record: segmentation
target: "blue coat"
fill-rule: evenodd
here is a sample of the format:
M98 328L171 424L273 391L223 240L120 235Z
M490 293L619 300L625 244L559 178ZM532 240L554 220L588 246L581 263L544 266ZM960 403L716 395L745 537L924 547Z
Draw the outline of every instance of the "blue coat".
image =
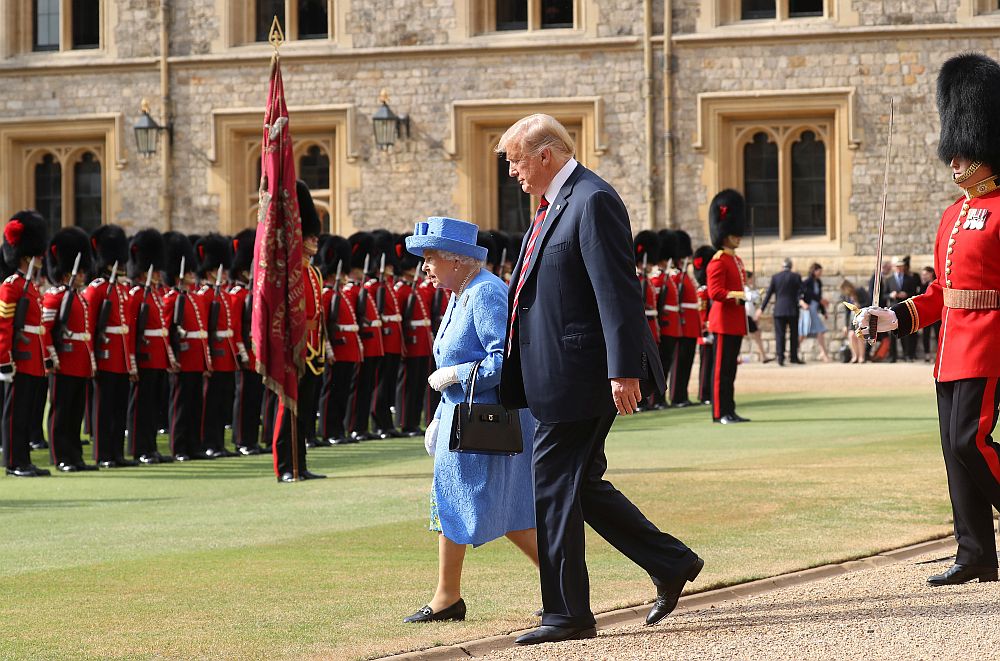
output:
M481 545L510 531L535 528L531 451L535 422L526 410L520 412L525 451L514 457L457 453L449 451L449 436L457 404L466 399L475 362L485 358L478 372L474 402L497 403L506 329L507 287L500 278L482 269L470 282L461 297L452 296L433 345L437 368L456 365L459 382L445 389L435 415L439 422L434 464L433 498L436 505L442 533L450 540L460 544Z
M640 378L645 395L666 390L658 349L646 320L640 283L637 277L631 229L625 205L612 187L591 171L578 164L550 206L527 269L519 300L511 354L504 363L501 396L507 409L527 408L542 422L575 421L615 413L609 378ZM524 245L511 281L517 283L523 266ZM514 287L510 288L508 306L513 307Z

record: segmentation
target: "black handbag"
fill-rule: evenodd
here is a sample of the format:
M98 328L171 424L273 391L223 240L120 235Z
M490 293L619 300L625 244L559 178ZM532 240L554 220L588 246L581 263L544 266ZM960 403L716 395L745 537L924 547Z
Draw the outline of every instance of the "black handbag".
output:
M500 404L473 403L478 370L483 360L479 360L473 368L471 385L466 400L460 403L456 408L450 432L449 447L450 451L474 454L516 455L523 451L523 442L519 411L509 411Z

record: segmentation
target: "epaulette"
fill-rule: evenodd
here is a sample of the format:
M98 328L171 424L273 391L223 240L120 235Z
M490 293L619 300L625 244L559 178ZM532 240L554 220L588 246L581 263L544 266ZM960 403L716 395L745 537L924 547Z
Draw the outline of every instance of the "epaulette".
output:
M52 294L57 294L62 292L66 289L66 285L61 285L57 287L51 287L45 291L45 295Z
M5 279L4 284L13 284L21 277L20 275L15 273Z
M203 285L198 291L198 293L202 293L208 290L212 288L208 285Z
M347 282L343 287L344 291L345 290L351 289L356 286L354 282Z
M138 285L136 285L131 289L129 291L129 295L131 295L135 294L138 290L143 289L143 287Z
M230 293L234 293L238 292L242 289L242 285L236 284L238 285L234 285L230 290Z
M94 280L87 286L92 287L94 287L99 286L105 283L105 279L102 277Z
M712 259L714 260L718 259L724 254L724 250L719 249L715 254Z

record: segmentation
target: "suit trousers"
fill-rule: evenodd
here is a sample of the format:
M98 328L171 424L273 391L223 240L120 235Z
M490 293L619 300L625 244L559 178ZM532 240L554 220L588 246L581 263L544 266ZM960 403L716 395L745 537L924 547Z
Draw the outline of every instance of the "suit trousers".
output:
M355 432L361 434L368 433L373 391L375 384L375 378L383 357L366 357L360 365L356 386L352 394L345 418L344 425L347 433Z
M688 571L696 556L688 547L675 538L657 529L632 502L603 477L607 467L604 449L607 434L616 418L614 413L602 417L568 422L537 423L533 459L537 531L543 611L542 624L569 627L584 627L596 623L590 608L590 588L585 556L585 522L614 547L647 572L656 584L673 581Z
M168 375L165 370L140 368L138 381L130 384L130 390L128 402L127 424L130 450L135 460L144 455L150 455L157 453L157 440L159 413L161 406L160 397L163 385Z
M710 402L713 397L713 379L714 365L715 343L711 344L702 344L699 348L700 355L698 399L702 402Z
M775 348L777 361L782 364L785 359L785 345L786 329L788 330L789 338L789 359L794 362L798 360L798 317L786 316L780 316L774 315L774 324L776 340L776 346Z
M124 445L128 402L130 383L128 374L99 370L93 381L92 409L92 427L94 442L94 459L99 462L124 460Z
M697 339L688 337L677 338L674 356L669 374L669 389L671 397L671 404L675 405L689 402L688 387L697 345Z
M275 419L275 433L273 449L273 462L275 473L278 477L285 473L291 473L297 477L306 469L306 446L307 436L315 423L315 408L307 403L316 401L316 393L322 377L313 374L307 369L305 374L299 379L298 386L299 407L297 416L293 416L281 402L277 402L277 411ZM292 428L293 418L295 422L295 433L293 439Z
M232 438L235 446L253 448L258 447L258 437L260 432L263 389L262 377L257 372L241 369L235 373L235 392L232 417Z
M2 426L2 449L4 464L6 468L24 467L31 464L30 449L30 418L22 414L36 401L40 390L43 394L46 389L46 377L16 373L11 383L5 383Z
M324 371L319 408L319 437L326 440L337 439L344 439L346 435L344 423L352 393L356 387L360 363L356 362L345 362L341 361L328 365Z
M49 376L49 402L48 422L50 455L53 466L62 463L77 465L84 463L81 439L81 426L84 414L88 378L59 374Z
M171 418L170 425L171 451L173 455L191 456L201 448L199 433L202 408L202 398L204 377L201 371L195 372L179 372L170 375L171 391Z
M997 567L996 540L993 525L993 508L1000 508L1000 446L993 440L992 433L997 423L1000 395L997 377L968 379L936 383L941 440L953 513L955 537L958 544L956 563Z
M663 369L664 375L669 375L671 370L676 353L679 338L672 336L661 335L658 347L660 359ZM655 404L666 404L667 392L661 393L654 392L652 399Z
M718 419L724 416L735 414L734 386L737 370L739 355L743 337L738 335L717 334L714 369L713 377L714 381L712 402L713 414L713 419Z
M232 404L235 394L235 371L214 371L210 377L204 381L203 391L201 423L201 447L202 451L210 449L218 452L225 449L225 427L232 419Z
M404 431L412 432L420 430L421 416L424 400L424 392L427 387L427 379L429 375L430 356L404 357L400 380L397 390L397 424Z
M376 429L386 431L394 428L393 418L391 408L395 402L401 358L400 354L386 353L381 360L376 377L377 387L373 411L373 418Z

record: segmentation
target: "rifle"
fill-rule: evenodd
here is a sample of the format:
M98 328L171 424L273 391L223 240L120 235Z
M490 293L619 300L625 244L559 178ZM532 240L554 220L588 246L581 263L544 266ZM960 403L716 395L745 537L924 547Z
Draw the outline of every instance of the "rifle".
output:
M338 261L335 279L333 287L333 293L330 304L330 308L327 321L327 333L332 343L336 329L338 325L339 313L339 308L341 303L340 286L340 282L342 271L342 261Z
M175 284L175 289L178 293L177 299L175 303L173 319L169 332L171 349L173 350L175 356L180 356L181 349L180 344L180 331L183 330L184 312L184 305L187 294L183 288L186 262L186 257L182 256L181 258L179 274Z
M363 329L368 323L367 314L367 297L368 293L364 286L363 278L367 277L370 259L370 255L366 255L364 264L362 280L360 284L360 289L357 301L357 305L356 314L359 326L359 329Z
M384 311L385 303L385 284L384 280L385 260L385 254L383 251L381 258L379 271L377 275L378 288L376 291L376 306L378 314L381 317Z
M95 337L95 353L97 353L99 358L106 358L109 352L97 350L97 348L108 342L105 331L111 314L111 305L110 296L116 282L118 267L118 260L113 265L106 292L104 299L102 300L98 316Z
M31 283L34 273L34 257L30 257L28 269L25 276L25 282L21 296L16 304L15 313L13 321L13 334L17 341L26 344L30 344L30 340L24 335L23 330L25 323L28 305L29 302L27 297L29 284Z
M507 251L506 247L502 249L501 257L499 263L495 266L494 270L494 274L503 279L504 266L506 261Z
M214 287L214 295L209 309L208 324L207 332L208 330L209 352L217 340L216 336L221 307L219 300L220 295L222 268L221 263L218 268L217 275Z
M677 286L678 298L678 304L681 308L679 317L681 326L685 324L685 320L683 310L683 293L685 278L688 266L688 259L690 258L685 257L682 263L682 266L680 270L680 278Z
M60 308L51 332L51 336L53 343L58 342L62 336L62 331L68 323L72 308L72 304L76 294L76 280L81 259L82 253L78 253L76 257L68 285L68 289L60 304Z
M151 282L153 271L153 267L151 264L148 269L145 285L143 289L143 297L140 305L136 322L135 339L135 352L138 357L141 347L143 346L145 331L148 324L148 306L146 299L149 294L151 287Z

